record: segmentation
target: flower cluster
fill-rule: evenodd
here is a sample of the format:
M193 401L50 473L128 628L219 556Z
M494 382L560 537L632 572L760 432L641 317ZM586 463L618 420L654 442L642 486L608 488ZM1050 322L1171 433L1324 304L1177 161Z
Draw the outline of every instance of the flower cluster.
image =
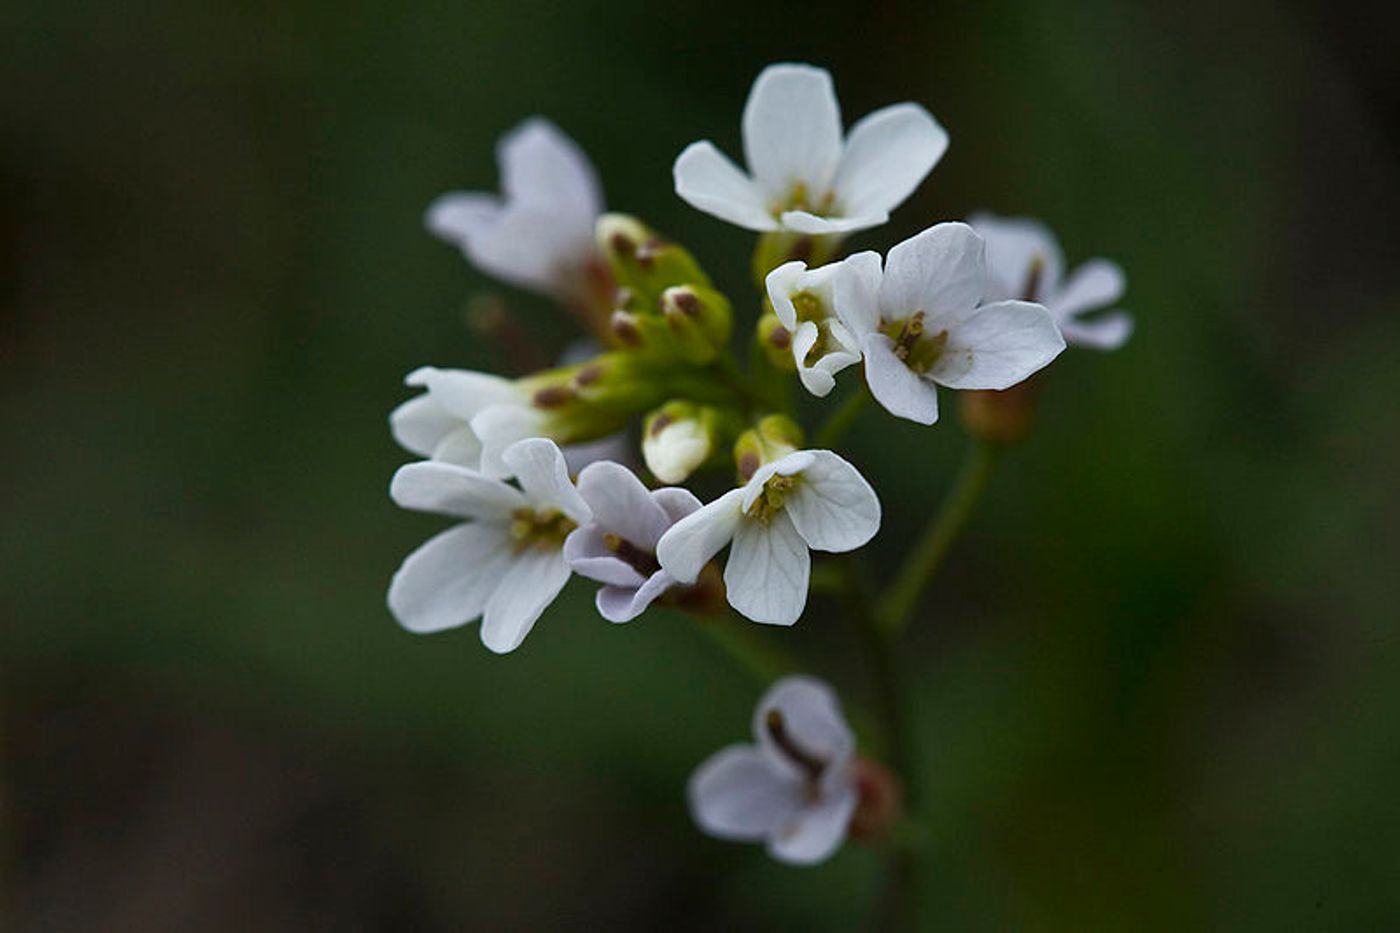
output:
M734 305L687 250L629 215L606 212L597 174L579 147L549 122L534 117L500 142L501 195L450 192L429 206L426 225L489 275L552 298L578 319L593 351L552 368L510 376L427 366L411 371L405 382L420 392L392 411L393 438L422 459L399 468L389 490L398 505L459 520L408 555L389 586L388 606L405 629L426 634L476 621L485 647L502 654L518 648L573 574L597 582L596 607L605 620L624 624L659 603L703 616L731 609L751 621L791 627L807 606L813 551L838 554L861 548L880 530L882 503L857 466L832 449L840 431L823 431L824 444L809 444L786 388L791 375L812 397L827 398L845 381L847 407L869 395L894 416L929 426L940 420L939 388L982 397L983 418L965 420L975 433L1011 387L1022 386L1071 344L1111 350L1128 339L1132 320L1121 310L1086 318L1121 297L1124 274L1107 260L1092 260L1067 276L1055 238L1037 222L984 215L935 224L886 251L840 255L847 234L883 224L944 156L949 135L922 106L904 102L872 112L845 132L830 75L817 67L782 64L758 75L741 118L745 172L707 140L687 147L674 162L674 191L695 208L759 234L753 260L758 290L746 368L737 363ZM885 825L898 778L861 756L831 688L810 677L787 677L758 703L754 746L732 746L707 761L690 781L691 808L700 827L718 837L765 841L775 858L810 863L832 854L850 830ZM707 472L734 476L734 487L703 502L681 484Z

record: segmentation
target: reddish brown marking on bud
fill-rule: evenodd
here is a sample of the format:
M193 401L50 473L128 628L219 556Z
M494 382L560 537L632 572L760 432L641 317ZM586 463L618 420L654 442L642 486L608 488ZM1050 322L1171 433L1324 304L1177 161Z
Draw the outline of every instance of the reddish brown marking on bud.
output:
M656 437L668 426L673 423L674 419L668 414L662 413L654 418L649 428L649 432L651 436Z
M605 367L600 364L594 364L584 368L575 375L574 380L575 384L580 387L589 385L595 382L602 377L605 371Z
M693 291L681 291L673 293L673 301L680 310L691 317L698 317L700 313L701 309L700 301Z
M901 780L892 772L883 766L867 758L856 758L852 764L853 774L858 796L858 803L849 825L848 832L852 838L863 841L872 841L884 836L900 817L903 809L903 789Z
M573 400L576 396L574 389L565 385L557 385L543 388L535 392L533 399L534 407L544 409L558 408Z
M641 347L644 342L641 332L624 312L615 312L610 322L610 327L613 333L623 344L633 347Z
M737 464L739 475L746 481L752 477L759 467L761 463L757 454L752 452L743 454Z
M637 251L637 244L623 233L615 232L609 239L609 245L613 252L620 256L631 256Z
M791 345L791 334L785 327L777 326L768 334L768 341L775 347L779 349L788 349Z

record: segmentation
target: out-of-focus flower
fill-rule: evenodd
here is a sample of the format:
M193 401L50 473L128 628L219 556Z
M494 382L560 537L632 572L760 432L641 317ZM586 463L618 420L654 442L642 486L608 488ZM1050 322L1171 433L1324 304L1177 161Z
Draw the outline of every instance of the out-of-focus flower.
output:
M764 283L777 318L790 333L793 357L801 383L813 396L826 397L835 386L835 374L861 360L861 352L858 340L841 321L836 311L837 305L850 301L869 304L874 296L848 295L849 291L869 288L872 281L878 286L879 257L868 252L810 270L802 261L788 262L770 271ZM861 270L862 265L874 268Z
M1040 303L1048 309L1068 344L1102 350L1116 350L1128 340L1133 330L1132 315L1117 309L1085 319L1082 315L1113 305L1122 297L1126 283L1122 268L1108 259L1090 259L1065 277L1063 255L1056 237L1042 222L1027 218L1006 218L979 212L967 221L985 240L988 278L987 299L1016 298Z
M490 650L502 654L518 647L545 608L553 601L571 574L561 549L570 532L591 520L593 513L568 478L564 458L553 441L535 438L516 443L504 452L503 459L520 488L457 465L430 461L405 465L395 473L390 494L400 507L457 517L466 521L436 535L408 556L394 576L388 594L389 609L406 629L419 633L436 632L482 618L481 639Z
M753 730L757 745L738 744L727 747L706 760L689 779L688 796L693 819L705 833L727 840L766 843L769 854L783 862L809 865L829 858L843 843L859 798L852 760L855 740L842 715L835 692L823 682L807 676L788 676L777 682L761 699L754 714Z
M905 200L940 159L949 144L946 132L923 107L912 103L897 104L875 111L856 123L844 140L839 107L828 71L807 65L779 64L764 68L751 89L742 117L743 146L750 175L746 175L709 141L692 143L676 160L673 171L677 194L697 209L756 232L784 230L811 235L844 234L886 222L891 210Z
M734 489L677 522L661 539L656 551L661 566L682 583L693 583L707 562L732 540L732 547L723 572L729 602L737 611L754 621L791 626L805 608L810 570L809 548L829 552L846 552L869 542L880 526L881 511L878 496L853 465L829 450L798 450L758 467L744 486Z
M891 248L876 289L873 285L878 264L864 261L854 267L871 277L864 287L851 293L868 297L863 301L846 301L837 308L845 325L860 339L867 382L874 397L894 415L925 424L934 424L938 416L936 384L955 389L1007 389L1044 367L1066 347L1048 311L1039 304L1013 299L980 304L987 283L983 241L967 224L943 222Z
M600 262L594 239L594 226L603 209L603 195L594 169L580 148L550 121L539 117L527 119L500 139L497 149L503 195L453 191L439 197L429 206L424 219L430 232L458 246L479 269L510 283L574 303L589 297Z
M596 462L583 469L578 478L578 491L592 512L592 519L573 531L564 542L563 554L575 573L605 584L598 592L596 602L599 613L612 622L632 621L677 581L658 564L655 554L658 540L677 521L700 508L700 502L688 491L678 487L665 487L650 491L626 468L614 462Z

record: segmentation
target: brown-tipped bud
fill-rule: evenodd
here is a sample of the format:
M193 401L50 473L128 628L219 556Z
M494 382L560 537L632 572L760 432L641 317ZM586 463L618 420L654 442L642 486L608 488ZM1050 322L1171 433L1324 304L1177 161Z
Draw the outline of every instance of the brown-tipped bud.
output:
M733 452L739 483L746 483L762 465L779 459L801 448L804 442L803 432L798 424L786 415L774 415L765 416L752 428L740 434L733 448Z
M784 372L796 372L796 365L792 351L792 335L782 324L775 314L769 313L760 318L755 333L755 340L766 358L777 370Z
M903 789L901 780L890 770L868 758L857 757L852 764L858 799L857 807L851 818L848 831L851 838L868 842L884 838L903 815Z
M631 348L641 348L645 342L635 314L620 310L615 310L610 318L609 325L610 330L621 345Z
M607 213L599 218L596 228L596 240L615 280L619 285L632 290L634 298L645 304L654 303L666 287L685 284L708 286L710 281L691 254L682 247L665 239L634 217L617 213Z
M1028 434L1033 424L1040 388L1039 378L1034 376L1006 390L967 390L959 393L959 417L968 432L990 443L1004 445L1020 441Z
M663 605L673 607L697 616L714 616L729 611L726 600L726 590L719 567L711 561L702 570L694 584L679 586L673 586L662 595L658 601Z

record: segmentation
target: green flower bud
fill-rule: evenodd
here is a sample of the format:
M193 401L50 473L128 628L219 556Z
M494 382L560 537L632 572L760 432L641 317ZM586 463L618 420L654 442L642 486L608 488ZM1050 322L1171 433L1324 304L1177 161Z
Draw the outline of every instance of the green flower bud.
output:
M814 236L785 231L775 231L761 234L758 238L752 260L752 273L761 292L764 288L767 274L784 263L795 260L804 261L810 269L828 263L833 259L840 245L841 236Z
M670 286L688 284L709 287L710 281L691 254L681 246L666 240L635 218L625 214L609 213L601 216L597 222L596 235L600 250L607 260L619 289L627 292L617 304L633 311L654 310L662 292Z
M770 311L761 317L756 327L755 339L758 346L773 367L782 372L796 372L796 363L793 357L791 333L785 328L775 314Z
M803 433L799 425L788 416L775 414L760 419L754 427L742 433L735 444L733 450L739 481L745 484L761 466L779 459L801 448L804 443Z
M635 415L659 404L670 392L662 380L634 354L613 350L581 364L547 370L519 380L517 384L528 399L530 406L546 416L551 438L564 443L594 439L622 430Z
M730 303L726 297L716 290L699 285L690 284L666 288L661 297L662 312L668 317L681 316L694 322L707 340L719 353L727 348L731 333L733 318Z

